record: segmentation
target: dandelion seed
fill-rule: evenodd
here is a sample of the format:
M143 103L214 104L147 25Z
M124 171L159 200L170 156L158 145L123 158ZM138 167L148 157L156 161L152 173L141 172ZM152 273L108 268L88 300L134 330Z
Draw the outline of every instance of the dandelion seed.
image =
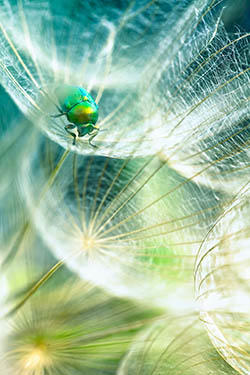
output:
M249 183L243 188L242 188L228 208L221 216L214 227L208 234L203 243L197 258L196 267L196 294L201 318L207 329L212 342L226 361L241 374L248 374L250 367L249 355L250 335L250 331L249 310L250 306L249 295L249 226L247 222L249 215Z

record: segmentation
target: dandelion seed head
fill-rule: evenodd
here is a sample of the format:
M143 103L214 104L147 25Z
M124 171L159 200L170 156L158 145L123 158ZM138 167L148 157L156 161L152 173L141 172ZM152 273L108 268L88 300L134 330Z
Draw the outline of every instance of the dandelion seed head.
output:
M3 85L27 116L51 139L65 148L81 154L92 154L115 157L146 156L159 152L164 154L174 168L188 178L204 167L204 173L197 174L197 181L207 184L212 183L222 190L226 190L224 180L233 179L232 190L244 179L244 170L247 166L247 146L235 133L243 134L245 130L242 124L248 120L249 106L249 53L247 48L249 35L237 34L234 41L227 36L220 21L220 4L211 0L199 0L181 3L160 1L150 2L142 0L132 3L126 2L118 7L111 6L91 8L91 4L86 3L75 6L73 18L67 5L64 14L50 2L45 0L35 4L27 0L17 3L3 2L0 16L2 24L1 49L2 62L1 71ZM49 119L54 106L43 99L41 87L51 95L51 87L59 83L78 85L90 91L100 106L100 129L105 130L96 136L97 148L94 152L88 145L87 136L77 140L76 146L72 146L72 138L64 131L65 119ZM216 179L217 174L223 170L223 177ZM32 20L37 19L35 28Z
M80 282L77 278L70 276L65 285L53 285L52 289L46 286L15 314L8 320L9 330L5 338L4 347L1 351L1 370L6 374L36 375L51 374L62 374L73 373L78 375L86 371L92 375L100 371L114 371L121 357L125 352L134 335L145 322L147 314L151 317L158 314L157 310L149 309L145 305L137 306L121 299L116 299L109 296L99 289L95 288L88 283Z
M177 293L176 277L179 281L178 288L188 295L191 285L188 279L192 277L192 266L195 253L215 214L220 209L210 193L198 188L197 193L204 194L203 206L196 197L196 187L191 181L188 185L183 178L168 168L168 164L157 157L149 159L114 160L113 158L87 157L69 154L59 169L54 169L59 157L57 150L51 149L51 154L48 159L44 153L46 149L43 142L39 138L33 145L35 151L32 158L23 159L21 178L24 195L34 225L53 254L83 279L91 282L118 296L122 296L152 303L170 310L183 310L180 301L183 297ZM188 310L192 309L192 303L184 306ZM181 285L181 280L185 280L186 286Z

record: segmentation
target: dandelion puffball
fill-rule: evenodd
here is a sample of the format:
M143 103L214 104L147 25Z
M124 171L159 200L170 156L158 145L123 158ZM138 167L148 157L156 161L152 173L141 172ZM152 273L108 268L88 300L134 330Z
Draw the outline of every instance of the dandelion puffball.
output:
M31 155L22 161L20 178L22 182L22 190L29 209L31 223L57 258L64 262L82 278L92 282L119 296L126 296L166 307L173 304L170 297L176 288L176 283L183 281L185 285L177 284L185 296L185 288L192 289L192 266L196 250L220 207L216 198L205 189L198 188L190 181L186 182L157 157L152 158L119 160L94 156L89 157L73 154L61 154L62 149L50 148L50 154L45 141L40 138L30 145ZM204 201L199 197L204 195Z

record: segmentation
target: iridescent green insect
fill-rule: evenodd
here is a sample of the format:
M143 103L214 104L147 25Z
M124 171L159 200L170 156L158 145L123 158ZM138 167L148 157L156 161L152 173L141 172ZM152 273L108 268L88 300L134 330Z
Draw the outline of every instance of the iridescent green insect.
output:
M99 130L98 126L95 125L98 119L98 106L95 102L91 95L83 88L77 86L63 85L55 88L55 94L58 100L60 106L56 106L60 113L56 115L51 116L55 118L65 115L70 123L65 126L65 130L73 137L73 144L75 146L76 138L85 136L86 135L90 135L89 140L89 144L93 147L98 147L91 143L94 137L98 134Z

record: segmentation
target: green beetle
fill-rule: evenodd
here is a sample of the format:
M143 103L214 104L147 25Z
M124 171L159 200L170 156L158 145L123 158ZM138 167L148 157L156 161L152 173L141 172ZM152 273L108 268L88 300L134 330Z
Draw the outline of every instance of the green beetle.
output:
M70 123L65 126L65 130L73 137L73 144L75 146L76 138L85 136L86 135L90 135L88 142L91 146L96 148L97 146L91 143L94 137L98 134L99 130L98 126L95 125L98 119L98 106L95 102L91 95L83 88L77 86L63 85L55 88L55 95L57 98L60 106L56 106L60 113L57 115L51 115L55 118L65 115Z

